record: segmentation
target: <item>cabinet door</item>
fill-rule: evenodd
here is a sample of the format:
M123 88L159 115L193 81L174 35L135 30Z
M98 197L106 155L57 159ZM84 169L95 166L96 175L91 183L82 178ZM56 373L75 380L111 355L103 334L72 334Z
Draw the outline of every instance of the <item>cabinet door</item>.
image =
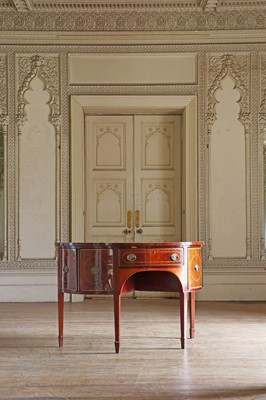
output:
M60 254L60 262L58 268L60 268L59 273L59 289L63 289L66 291L77 291L77 272L78 268L77 259L77 250L73 249L62 249L58 251L62 254Z
M188 285L189 289L197 289L202 287L202 249L200 248L188 248Z
M80 291L83 293L108 293L112 292L113 262L112 249L80 249L80 274L79 278L80 284Z

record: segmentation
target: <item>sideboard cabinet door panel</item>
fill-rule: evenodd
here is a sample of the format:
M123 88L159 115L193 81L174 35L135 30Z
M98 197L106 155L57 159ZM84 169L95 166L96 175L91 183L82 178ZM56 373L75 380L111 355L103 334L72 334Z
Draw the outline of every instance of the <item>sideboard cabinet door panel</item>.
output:
M62 288L66 290L73 291L77 291L77 250L73 249L65 249L63 250L62 251L62 270L61 274L62 278Z
M80 291L84 293L88 292L93 293L112 293L112 278L113 274L112 249L80 249Z
M191 289L198 289L202 288L202 255L201 248L188 248L188 288Z

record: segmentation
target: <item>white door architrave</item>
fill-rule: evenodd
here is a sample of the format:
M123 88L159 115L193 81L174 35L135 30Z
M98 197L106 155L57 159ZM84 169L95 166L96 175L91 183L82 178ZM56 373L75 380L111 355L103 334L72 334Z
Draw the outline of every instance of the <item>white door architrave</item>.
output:
M197 117L196 113L197 107L196 96L114 96L102 95L98 96L80 95L73 95L71 98L71 236L70 240L74 242L84 242L85 220L84 215L85 203L85 181L84 176L85 156L84 152L85 130L85 115L122 114L141 114L145 113L154 114L175 114L182 115L182 153L183 157L182 174L182 241L191 241L198 240L198 197L197 144Z

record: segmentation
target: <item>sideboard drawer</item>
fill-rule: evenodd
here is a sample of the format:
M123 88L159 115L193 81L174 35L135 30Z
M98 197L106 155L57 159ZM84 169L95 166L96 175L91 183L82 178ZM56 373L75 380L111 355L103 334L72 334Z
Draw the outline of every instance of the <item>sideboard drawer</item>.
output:
M137 268L135 267L142 268L140 267L147 268L168 267L179 266L183 264L183 248L156 248L152 249L132 248L130 249L123 249L119 250L118 257L118 267L121 268Z

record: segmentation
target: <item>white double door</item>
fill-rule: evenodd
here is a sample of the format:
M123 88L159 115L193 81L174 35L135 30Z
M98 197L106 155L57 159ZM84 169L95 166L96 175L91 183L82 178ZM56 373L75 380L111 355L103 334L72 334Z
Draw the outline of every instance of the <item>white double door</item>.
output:
M86 116L85 147L85 242L164 242L181 240L181 116L172 115L105 115L103 116Z

